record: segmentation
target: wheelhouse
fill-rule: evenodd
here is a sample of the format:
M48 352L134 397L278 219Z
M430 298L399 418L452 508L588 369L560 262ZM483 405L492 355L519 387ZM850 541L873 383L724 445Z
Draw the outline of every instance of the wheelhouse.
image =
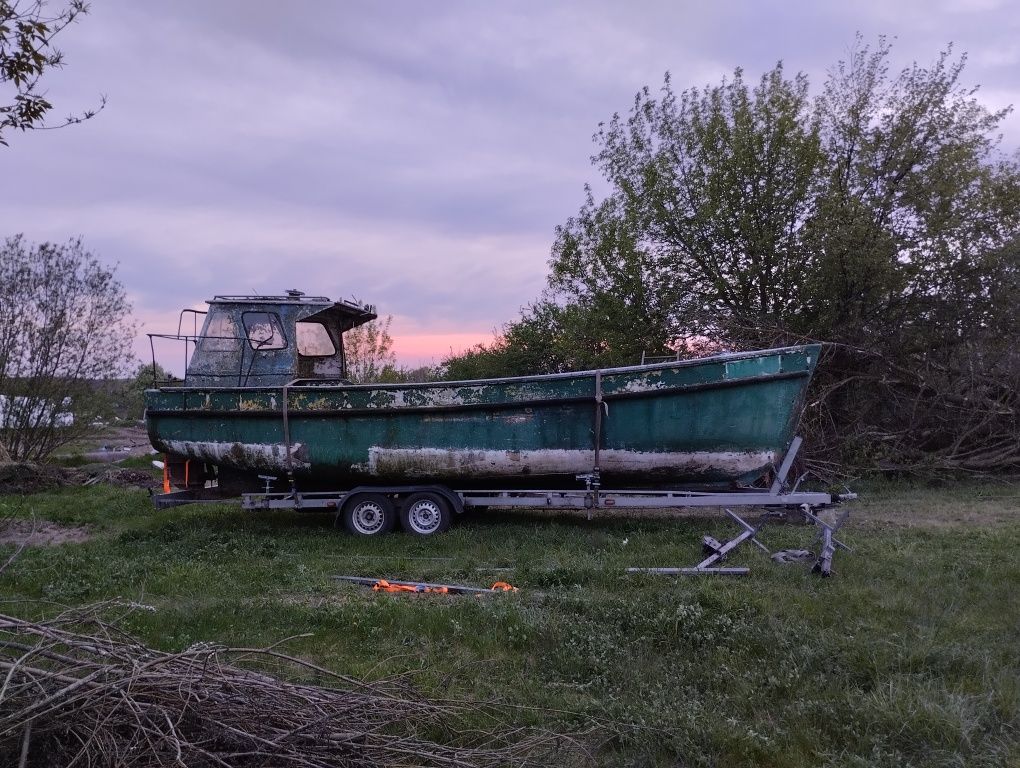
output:
M302 292L293 290L281 296L241 295L218 295L208 302L208 311L186 309L181 312L177 334L149 334L155 372L156 340L163 339L183 342L185 350L185 375L183 385L197 387L239 387L281 386L298 379L345 380L347 375L343 333L377 318L373 307L352 301L333 301L327 297L305 296ZM183 331L190 317L193 333Z

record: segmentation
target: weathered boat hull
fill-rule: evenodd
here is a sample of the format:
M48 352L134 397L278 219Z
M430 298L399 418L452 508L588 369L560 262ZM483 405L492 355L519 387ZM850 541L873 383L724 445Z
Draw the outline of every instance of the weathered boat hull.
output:
M730 484L752 482L776 464L792 439L803 407L805 390L820 351L816 345L593 372L484 381L365 386L310 381L285 388L164 388L146 392L148 430L153 446L162 451L241 472L280 475L290 470L307 486L343 488L355 484L441 483L456 487L576 487L575 474L592 471L597 459L604 483L638 486Z

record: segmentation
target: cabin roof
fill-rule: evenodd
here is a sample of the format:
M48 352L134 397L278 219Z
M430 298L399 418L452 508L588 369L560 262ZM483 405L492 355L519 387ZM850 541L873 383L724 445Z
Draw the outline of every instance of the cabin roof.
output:
M298 306L306 308L308 312L299 312L299 319L327 321L345 331L371 321L377 317L374 306L350 300L334 301L326 296L308 296L297 290L289 290L283 295L217 295L207 302L210 305L239 305L263 308L278 306Z

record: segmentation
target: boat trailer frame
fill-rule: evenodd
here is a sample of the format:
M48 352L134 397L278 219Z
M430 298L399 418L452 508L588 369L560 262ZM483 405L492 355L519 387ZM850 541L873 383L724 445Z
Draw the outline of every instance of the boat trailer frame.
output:
M594 511L632 508L672 509L720 507L742 528L738 534L723 543L708 535L703 538L704 559L693 567L630 567L626 572L677 575L748 575L748 567L722 567L728 555L745 542L750 541L775 559L783 552L774 554L756 537L766 523L787 517L786 510L796 509L803 521L819 527L815 543L822 542L821 552L816 558L811 552L799 551L814 561L812 571L828 577L832 572L832 559L837 549L853 551L834 536L850 515L846 509L835 521L822 520L815 512L858 497L852 491L838 495L822 492L799 490L803 475L790 486L787 479L803 439L795 436L769 488L739 488L725 491L677 489L657 490L614 490L601 488L597 466L591 473L575 476L587 486L582 490L455 490L436 484L400 485L364 485L345 490L305 492L271 492L271 485L280 478L266 475L258 476L267 485L264 492L240 494L241 507L246 511L279 510L340 513L346 500L361 494L400 494L432 493L444 498L455 514L476 507L586 510L590 520ZM225 501L209 497L214 488L169 493L153 497L157 508L193 503ZM765 512L754 526L730 508L764 508Z

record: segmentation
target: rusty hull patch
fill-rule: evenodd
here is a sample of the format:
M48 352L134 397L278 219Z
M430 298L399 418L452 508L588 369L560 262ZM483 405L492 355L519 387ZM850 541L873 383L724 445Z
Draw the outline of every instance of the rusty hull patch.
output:
M534 450L491 450L418 448L411 449L371 447L367 463L355 465L352 469L374 476L402 476L411 479L424 479L437 476L489 477L578 473L590 471L595 459L593 450L544 449ZM774 451L747 451L643 452L610 449L600 451L600 466L603 472L631 475L659 475L666 474L703 475L722 474L737 476L757 471L775 462L777 456Z

